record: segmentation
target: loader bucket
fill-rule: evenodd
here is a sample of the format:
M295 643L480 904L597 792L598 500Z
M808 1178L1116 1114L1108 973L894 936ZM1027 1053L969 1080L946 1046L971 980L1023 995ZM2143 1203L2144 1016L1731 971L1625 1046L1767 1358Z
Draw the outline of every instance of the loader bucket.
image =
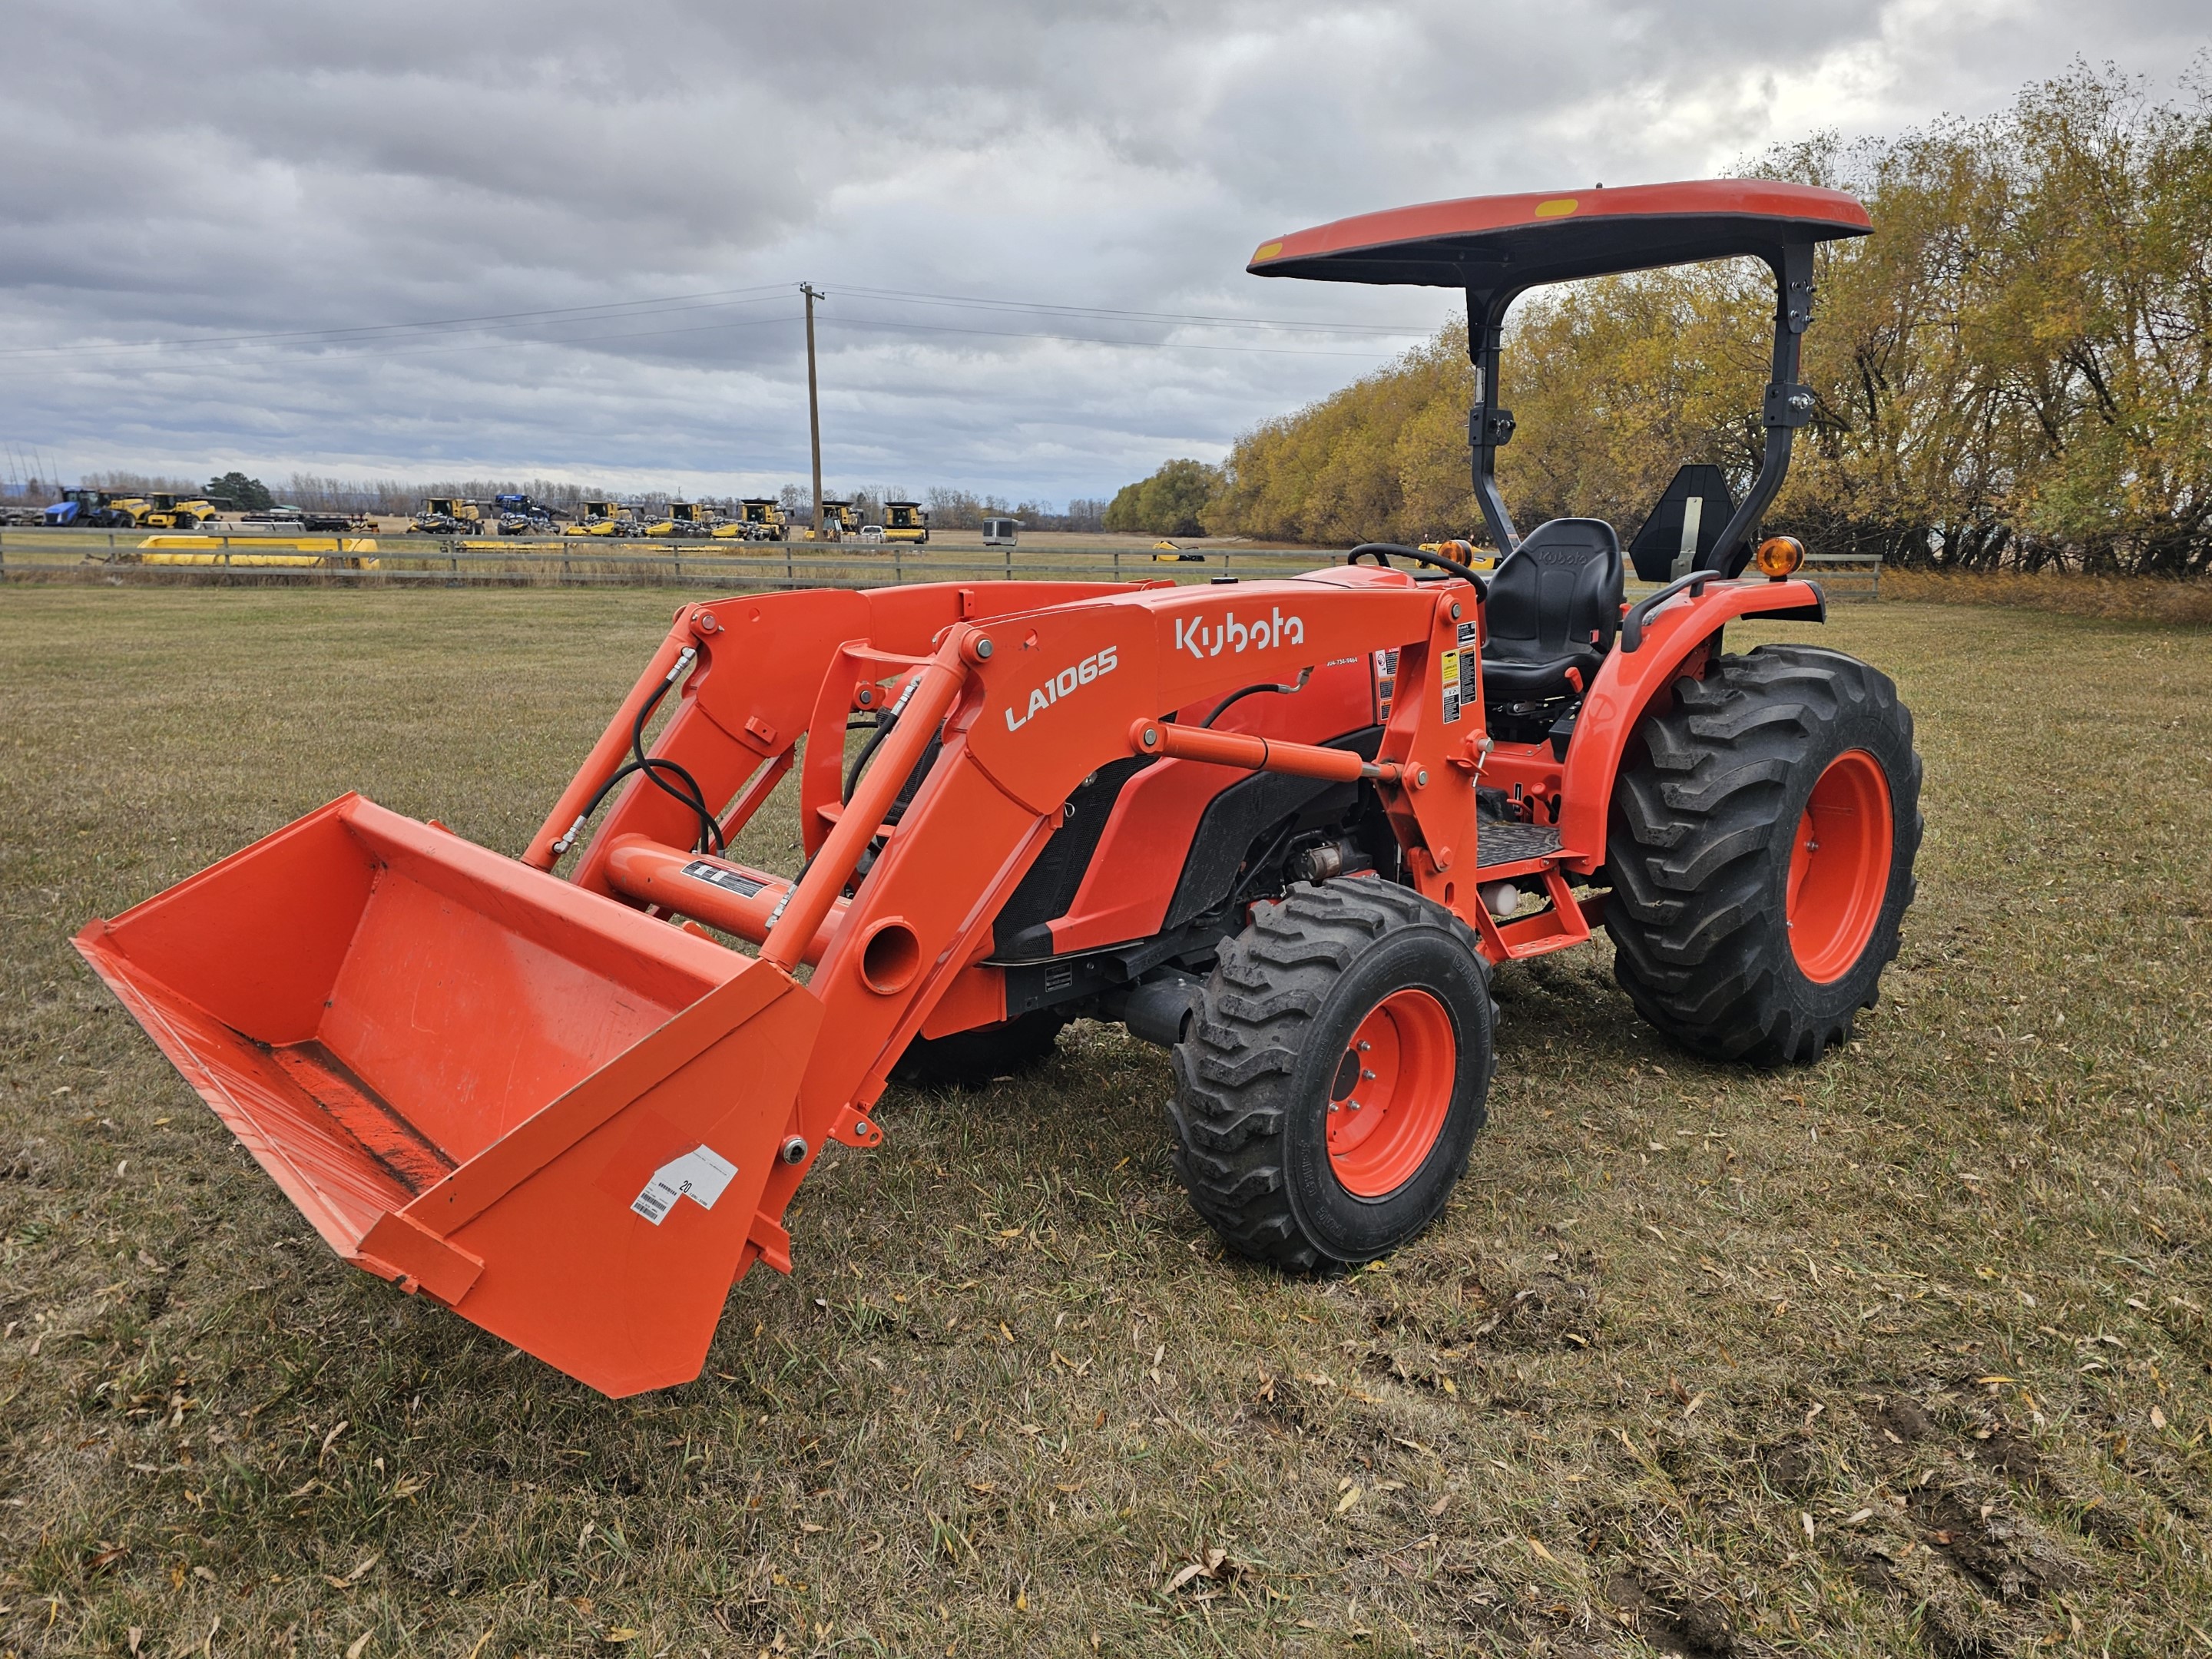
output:
M94 921L75 940L89 963L329 1244L349 1261L434 1299L597 1389L619 1396L696 1377L745 1247L821 1018L821 1004L781 970L349 794L111 921Z

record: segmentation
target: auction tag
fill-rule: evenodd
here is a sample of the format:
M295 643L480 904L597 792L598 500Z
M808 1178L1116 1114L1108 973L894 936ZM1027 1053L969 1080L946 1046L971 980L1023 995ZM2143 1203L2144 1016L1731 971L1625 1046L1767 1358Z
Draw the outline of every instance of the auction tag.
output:
M737 1168L703 1145L658 1169L629 1207L657 1227L680 1198L687 1197L710 1210L738 1173Z

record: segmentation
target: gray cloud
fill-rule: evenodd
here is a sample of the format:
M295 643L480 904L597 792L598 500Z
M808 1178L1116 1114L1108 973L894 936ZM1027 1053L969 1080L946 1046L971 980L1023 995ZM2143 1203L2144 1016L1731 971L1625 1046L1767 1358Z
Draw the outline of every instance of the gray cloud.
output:
M804 382L793 282L822 284L825 447L833 478L1061 497L1104 491L1176 453L1216 454L1238 430L1371 368L1446 313L1449 295L1256 283L1241 267L1266 235L1357 210L1463 193L1697 175L1820 127L1870 133L1993 107L2078 55L2169 75L2203 47L2202 7L2173 0L2121 0L2089 13L2051 0L1842 0L1821 8L1558 0L1549 6L967 3L492 5L90 3L13 9L10 80L0 100L2 439L38 445L73 471L121 466L417 474L530 471L725 490L796 477L805 470ZM1363 325L1367 331L1322 334L921 305L880 291ZM493 325L147 349L134 343L544 313ZM624 303L714 293L677 307Z

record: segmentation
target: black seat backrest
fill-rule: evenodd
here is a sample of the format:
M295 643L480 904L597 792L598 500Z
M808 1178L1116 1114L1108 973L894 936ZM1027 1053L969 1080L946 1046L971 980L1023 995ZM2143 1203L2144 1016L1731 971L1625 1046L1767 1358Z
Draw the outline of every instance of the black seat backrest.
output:
M1593 519L1559 519L1547 522L1530 533L1498 567L1489 585L1487 599L1488 653L1519 659L1548 659L1580 649L1609 650L1618 626L1624 592L1623 557L1618 538L1610 524Z

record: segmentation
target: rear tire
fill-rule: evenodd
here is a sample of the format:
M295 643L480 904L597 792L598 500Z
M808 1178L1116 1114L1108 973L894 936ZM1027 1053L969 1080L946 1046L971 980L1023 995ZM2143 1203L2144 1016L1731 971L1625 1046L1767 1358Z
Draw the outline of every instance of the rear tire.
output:
M1173 1059L1178 1088L1170 1109L1176 1166L1196 1210L1238 1254L1301 1271L1375 1259L1411 1241L1438 1214L1465 1169L1473 1139L1486 1121L1493 1024L1488 969L1469 930L1448 910L1394 883L1359 878L1335 880L1255 908L1249 926L1224 946Z
M1002 1078L1019 1075L1037 1068L1056 1051L1057 1037L1067 1020L1053 1010L1040 1010L996 1024L972 1029L934 1039L914 1038L893 1068L892 1077L903 1083L937 1087L980 1087Z
M1912 746L1913 723L1887 675L1848 656L1816 647L1771 645L1718 660L1704 679L1680 679L1669 708L1646 719L1615 788L1609 823L1607 929L1616 946L1615 977L1648 1021L1686 1048L1712 1057L1763 1064L1808 1063L1850 1034L1856 1010L1875 1004L1881 971L1898 952L1899 921L1915 894L1913 864L1921 837L1921 763Z

